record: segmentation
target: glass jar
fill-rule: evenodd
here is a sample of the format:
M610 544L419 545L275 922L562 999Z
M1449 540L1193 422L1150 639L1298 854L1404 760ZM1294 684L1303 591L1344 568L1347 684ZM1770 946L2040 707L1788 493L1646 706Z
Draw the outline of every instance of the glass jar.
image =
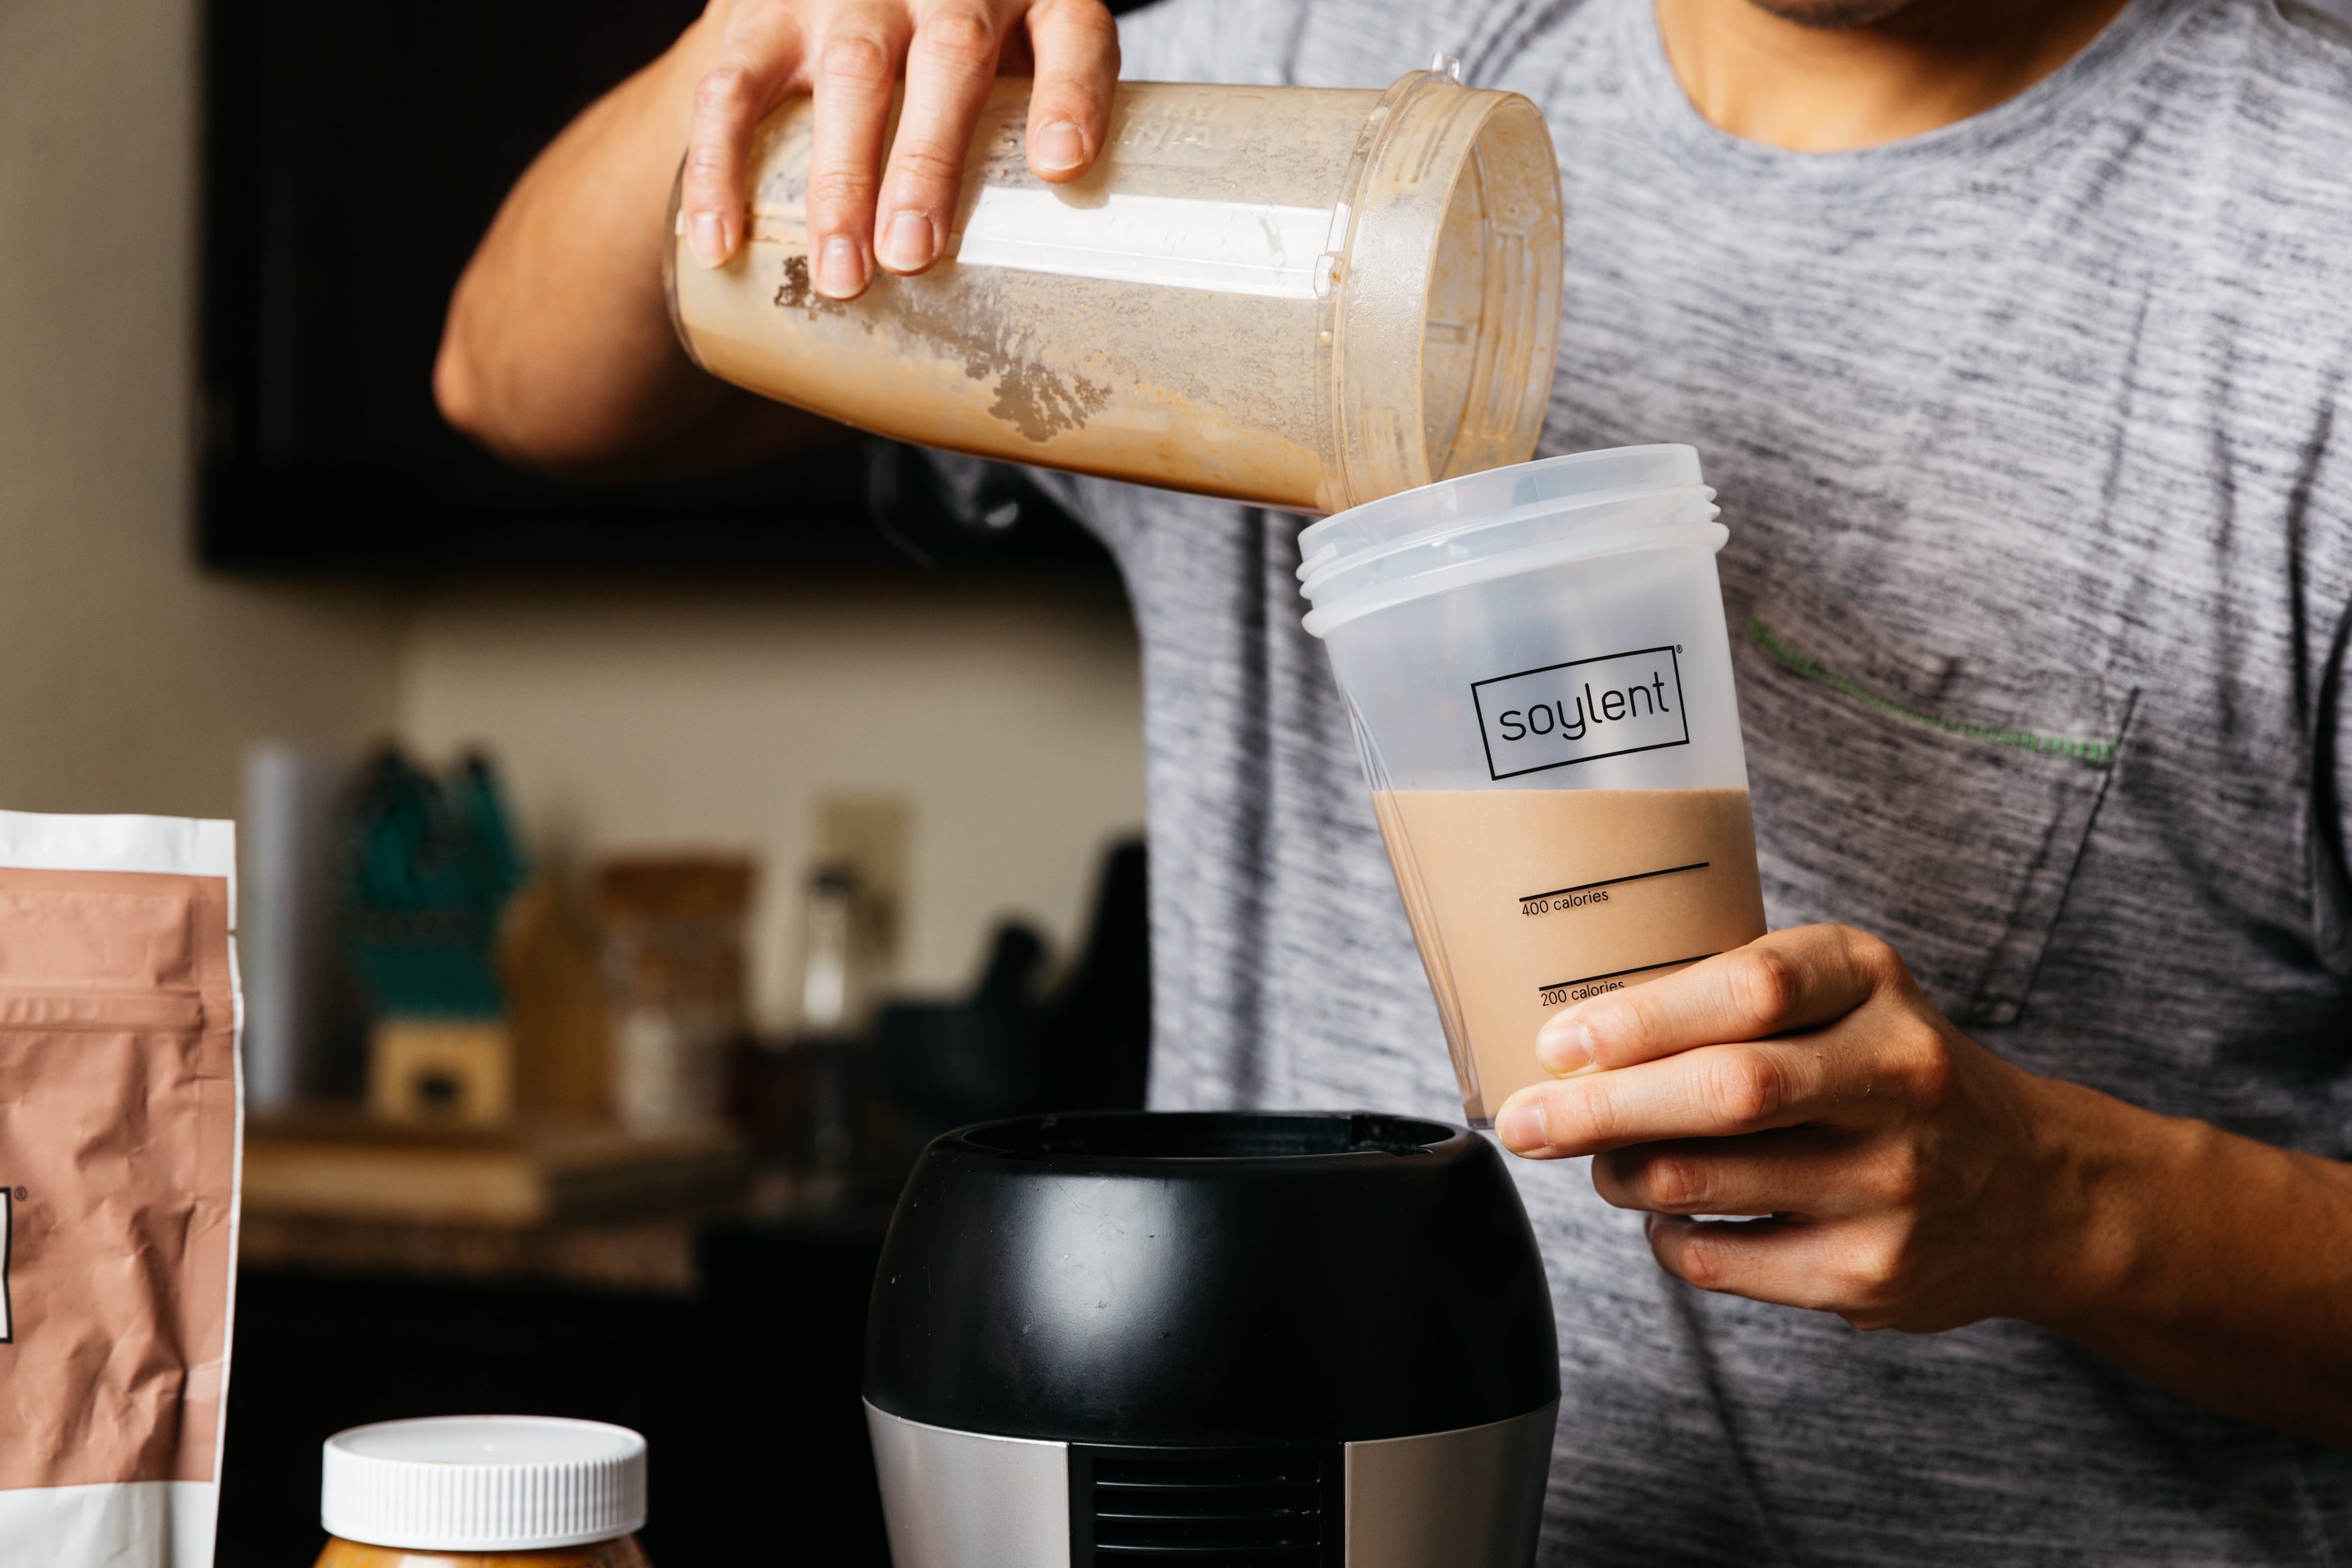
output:
M878 275L858 298L837 302L813 289L806 217L813 120L811 99L792 100L761 124L751 152L749 241L724 267L703 269L691 256L673 196L674 243L664 252L674 324L695 362L722 379L876 433L940 447L1297 509L1330 511L1530 455L1549 402L1563 281L1561 201L1556 158L1542 114L1523 96L1464 87L1456 62L1445 57L1381 89L1120 82L1101 159L1079 180L1047 185L1025 165L1028 79L1000 80L976 125L958 207L939 263L918 276Z
M683 854L618 859L601 865L594 879L595 905L603 933L603 964L613 1025L614 1098L622 1124L632 1133L651 1135L715 1125L723 1107L727 1046L744 1029L746 966L744 927L754 883L752 863L740 856Z

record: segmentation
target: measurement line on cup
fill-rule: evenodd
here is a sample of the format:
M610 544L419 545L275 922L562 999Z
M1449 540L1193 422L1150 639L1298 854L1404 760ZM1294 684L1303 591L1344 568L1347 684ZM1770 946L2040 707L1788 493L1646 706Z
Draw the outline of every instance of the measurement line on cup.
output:
M1711 862L1700 862L1613 878L1521 896L1517 900L1522 904L1681 873L1707 868Z
M1660 962L1566 981L1547 984L1538 987L1539 996L1665 967L1694 964L1717 955L1703 954L1695 956Z

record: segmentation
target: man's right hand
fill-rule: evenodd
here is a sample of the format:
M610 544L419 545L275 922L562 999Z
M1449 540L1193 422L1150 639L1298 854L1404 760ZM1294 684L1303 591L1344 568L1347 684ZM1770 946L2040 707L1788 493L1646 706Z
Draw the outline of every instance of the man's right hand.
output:
M705 265L721 265L741 245L746 229L745 164L753 126L791 94L813 90L817 108L810 216L818 289L842 298L864 290L877 264L909 273L931 265L951 221L971 129L998 71L1035 70L1028 131L1029 162L1045 180L1070 181L1090 168L1103 145L1118 57L1115 25L1100 0L710 0L709 8L664 56L582 113L538 158L509 193L455 291L435 372L435 395L448 422L515 463L578 476L670 476L732 468L826 440L838 427L721 383L694 369L674 339L661 283L671 184L687 151L683 201L688 236ZM905 102L887 171L882 144L902 69Z
M719 267L734 255L746 232L745 163L753 126L789 96L808 91L816 100L808 217L814 287L834 298L851 298L867 287L877 264L897 273L919 273L936 262L954 215L969 141L998 72L1033 70L1035 80L1026 128L1028 164L1044 181L1075 180L1091 167L1104 142L1119 57L1114 20L1097 0L716 0L705 21L724 37L719 55L697 85L683 179L682 211L688 243L703 267ZM903 72L906 98L886 170L882 155L896 89Z

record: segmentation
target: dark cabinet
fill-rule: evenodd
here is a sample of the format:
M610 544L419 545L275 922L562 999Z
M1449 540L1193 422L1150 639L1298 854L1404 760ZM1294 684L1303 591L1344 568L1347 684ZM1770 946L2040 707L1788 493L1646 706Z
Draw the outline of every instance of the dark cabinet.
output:
M688 483L577 486L513 471L460 437L437 416L430 373L449 290L509 187L535 154L578 110L661 51L701 8L698 0L371 0L326 6L299 0L213 0L207 11L199 558L219 569L418 574L473 568L719 570L823 561L995 559L1102 568L1093 542L1005 470L981 515L955 510L911 452L835 427L808 451L758 470Z

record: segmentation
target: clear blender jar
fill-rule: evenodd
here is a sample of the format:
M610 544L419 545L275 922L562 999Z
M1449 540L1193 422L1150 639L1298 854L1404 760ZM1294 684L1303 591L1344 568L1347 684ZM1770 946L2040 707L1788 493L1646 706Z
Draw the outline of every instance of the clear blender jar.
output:
M1030 82L1000 80L975 131L955 221L939 265L913 277L881 274L857 300L835 302L813 289L806 213L813 110L806 98L787 104L757 128L751 163L749 241L724 267L703 269L688 250L674 191L666 275L676 329L695 362L723 380L878 434L1007 461L1042 465L1300 510L1332 511L1530 455L1547 407L1560 308L1562 224L1556 160L1543 117L1523 96L1465 88L1450 57L1381 90L1121 83L1103 157L1080 181L1050 186L1028 170L1023 150Z

